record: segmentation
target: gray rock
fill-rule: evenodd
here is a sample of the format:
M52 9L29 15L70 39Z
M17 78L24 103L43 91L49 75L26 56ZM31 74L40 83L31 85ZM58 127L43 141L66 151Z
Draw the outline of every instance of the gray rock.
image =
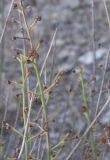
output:
M79 57L78 61L84 64L88 64L86 65L92 64L94 60L93 59L93 53L94 52L90 51L88 52L83 55ZM101 48L97 50L96 53L96 60L97 60L101 59L105 54L106 56L107 50L108 49L103 48Z
M70 64L66 63L68 64L65 63L63 64L61 64L58 68L59 73L60 71L64 70L68 72L72 70L73 66L73 64Z
M110 124L110 111L107 111L106 114L105 112L101 118L100 122L104 125Z
M67 6L73 8L71 9L78 7L80 2L78 1L80 0L63 0L63 5L67 7Z

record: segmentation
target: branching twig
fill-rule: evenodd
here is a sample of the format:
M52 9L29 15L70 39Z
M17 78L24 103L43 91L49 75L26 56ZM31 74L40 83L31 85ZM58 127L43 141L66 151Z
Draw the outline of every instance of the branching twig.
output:
M82 136L78 142L71 151L65 160L69 160L70 159L72 155L76 150L79 146L83 139L87 134L92 127L100 116L103 112L107 106L110 101L110 96L99 112L91 123Z

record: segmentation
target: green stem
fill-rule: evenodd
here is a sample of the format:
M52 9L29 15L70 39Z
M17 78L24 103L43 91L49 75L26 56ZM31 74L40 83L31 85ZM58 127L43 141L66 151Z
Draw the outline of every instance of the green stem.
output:
M97 160L97 157L96 152L97 154L96 150L95 141L94 142L92 131L90 134L90 140L92 151L92 158L93 160Z
M23 105L22 103L23 107L23 114L24 126L25 128L26 122L26 114L25 110L26 106L26 88L25 81L26 83L25 78L25 69L23 59L22 57L21 64L22 78L22 85L23 83L22 92L22 101Z
M14 127L10 128L17 134L21 137L23 137L22 133L21 133L16 129Z
M21 57L21 64L22 78L23 87L22 88L22 101L23 105L22 103L23 107L23 115L24 127L25 129L26 123L26 110L25 112L26 106L26 87L25 74L26 73L25 70L25 65L23 59L23 57ZM27 138L28 140L28 136L27 133L25 138L24 136L25 140L25 160L29 160L28 153L29 153L28 150L29 149L28 146Z
M88 107L88 103L86 91L85 87L85 83L83 75L83 71L80 72L80 77L82 90L83 99L86 106L87 107Z
M42 81L39 70L39 67L37 63L35 61L33 65L34 65L34 67L38 81L40 92L41 98L42 106L44 110L45 118L45 122L48 129L48 111L47 104L45 100L44 92L43 88ZM47 131L46 134L48 149L48 160L51 160L51 155L50 146L50 142L49 131Z
M88 103L88 99L86 91L86 87L85 84L86 86L83 75L84 74L81 68L80 76L82 91L82 92L84 103L87 108L87 113L86 111L85 116L88 122L88 126L91 124L89 112ZM96 150L95 143L93 137L92 130L92 128L89 136L89 140L91 145L92 152L92 156L93 160L96 160L97 158L96 154Z

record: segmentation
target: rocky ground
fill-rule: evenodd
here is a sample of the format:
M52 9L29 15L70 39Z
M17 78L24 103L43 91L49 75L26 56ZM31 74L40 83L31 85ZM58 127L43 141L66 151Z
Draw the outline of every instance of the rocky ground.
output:
M83 99L81 93L81 87L78 74L75 72L77 70L78 66L82 66L84 69L84 77L87 82L87 92L89 96L95 88L95 96L90 98L90 106L93 113L94 113L99 91L103 73L103 70L107 53L109 46L110 35L109 32L109 26L107 20L103 2L98 0L95 1L94 8L94 33L95 33L94 37L96 57L96 81L92 83L91 79L93 75L93 65L94 67L93 55L94 51L93 46L93 28L92 13L93 11L92 0L89 2L85 0L38 0L37 3L33 2L34 4L32 13L28 16L30 22L35 17L39 15L42 16L42 20L37 26L35 30L34 39L44 38L44 43L40 51L40 64L42 64L42 61L48 51L53 35L56 29L57 29L54 45L51 50L50 56L48 60L47 67L47 71L52 71L52 75L47 77L47 83L51 82L51 81L56 73L63 69L67 71L67 72L59 86L55 88L52 95L52 99L49 105L49 118L56 120L54 127L51 127L51 134L52 144L56 144L60 136L65 134L71 131L75 134L81 134L84 132L87 125L84 117L82 113ZM13 36L20 35L19 27L18 24L13 25L12 20L13 20L13 16L17 16L13 10L9 21L5 36L5 65L4 70L2 76L4 80L2 83L2 85L5 91L1 98L3 100L3 104L8 107L8 112L15 113L16 107L15 98L13 101L13 95L14 97L16 90L13 94L12 88L6 84L8 78L9 79L16 78L20 75L15 74L16 71L19 71L19 67L13 59L15 55L15 51L14 50L15 46L21 47L19 42L13 41ZM110 111L108 106L107 112L104 112L102 116L99 120L97 126L98 127L96 137L100 136L103 129L105 125L110 124ZM108 65L104 88L103 97L100 103L102 106L109 94L109 90L106 89L106 84L109 84L109 65ZM72 144L66 148L61 157L60 156L60 160L65 159L71 148L74 144L73 141ZM83 152L82 149L80 154L76 153L71 160L80 160L82 156ZM107 7L110 8L110 1L107 1ZM10 115L7 114L7 119L13 121L13 119L10 119ZM107 151L107 156L106 160L108 160L110 156ZM5 9L7 13L8 7L8 3ZM102 155L101 159L105 160ZM93 118L94 114L90 117ZM106 152L104 150L104 155ZM3 118L2 113L1 117ZM34 77L32 80L34 81Z

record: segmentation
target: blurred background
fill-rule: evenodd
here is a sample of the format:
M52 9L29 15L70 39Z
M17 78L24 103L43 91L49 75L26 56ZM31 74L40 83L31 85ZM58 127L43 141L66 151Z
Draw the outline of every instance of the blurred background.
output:
M90 106L92 114L91 119L93 119L96 105L99 93L104 69L105 61L110 42L110 32L103 1L97 0L30 0L25 2L25 7L28 11L30 5L32 5L32 11L27 14L29 24L37 16L42 16L42 21L37 24L33 36L33 42L43 38L44 42L39 52L39 65L42 65L44 58L48 51L55 31L56 31L56 35L54 41L46 67L46 81L47 85L51 83L57 73L62 70L66 70L66 74L59 86L54 88L51 99L49 103L49 119L55 119L55 125L50 125L51 129L51 140L53 145L57 144L58 140L64 135L69 132L80 135L80 134L84 133L87 123L82 113L83 100L81 92L81 86L77 69L80 65L84 70L84 78L87 84L87 92L90 97ZM20 36L22 32L22 27L19 21L19 15L16 10L12 9L8 20L4 36L0 45L0 121L6 121L13 125L16 120L16 117L18 117L17 127L22 130L22 126L19 119L19 103L15 95L19 92L15 87L8 85L7 80L20 80L21 76L20 67L15 58L17 50L22 49L22 41L13 39L14 36ZM7 15L11 4L11 0L0 0L0 33L1 35L5 24ZM8 144L5 151L3 158L9 156L14 152L9 148L16 140L15 149L18 144L16 136L4 131L4 138L1 136L1 143ZM99 137L103 131L103 127L110 124L110 111L108 106L107 110L103 114L98 121L96 128L96 137ZM103 89L102 97L100 101L100 105L104 104L109 95L109 89L106 88L109 84L109 65L108 63ZM65 159L75 142L71 142L59 158L60 160ZM84 147L80 147L81 152L77 151L71 160L87 159L82 156ZM35 84L36 84L34 75L31 80L30 88L34 88ZM110 160L110 153L105 149L103 154ZM110 1L108 0L107 2L108 12L110 7ZM95 82L91 81L94 74L96 78ZM96 94L92 97L93 90ZM100 156L100 160L106 157Z

